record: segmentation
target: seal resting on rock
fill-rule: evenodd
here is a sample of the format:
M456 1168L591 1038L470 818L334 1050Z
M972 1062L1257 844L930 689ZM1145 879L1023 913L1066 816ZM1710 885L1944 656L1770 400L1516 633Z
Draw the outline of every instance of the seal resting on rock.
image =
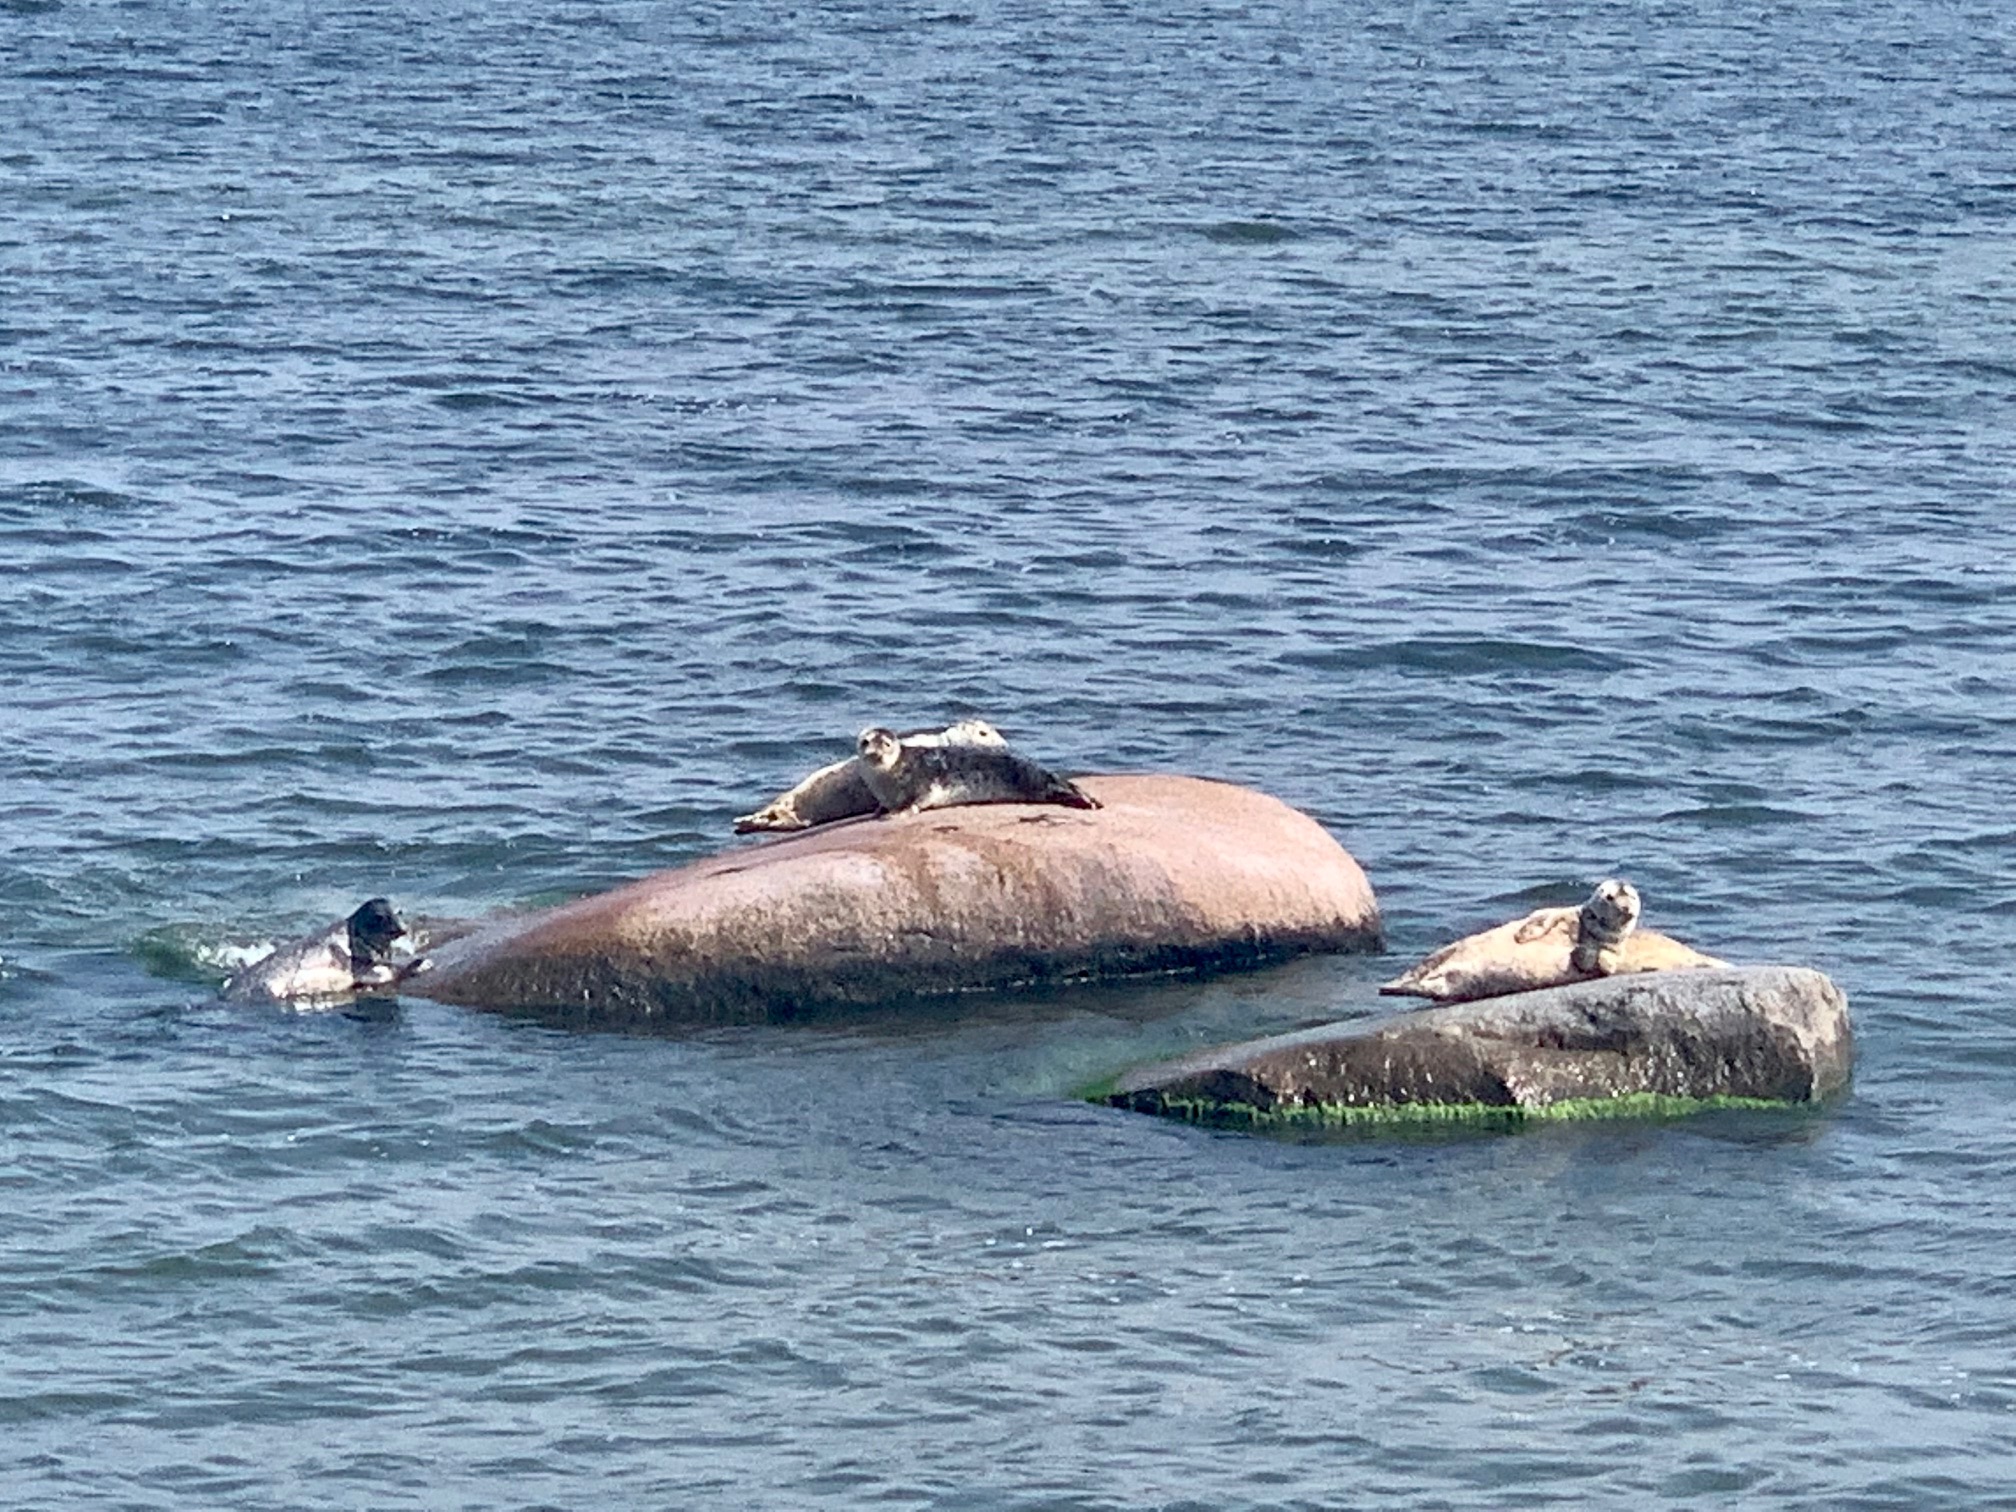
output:
M221 990L221 997L234 1002L285 1002L341 999L391 989L427 965L424 957L396 963L390 959L392 944L407 934L404 926L385 898L371 898L345 918L313 934L281 946L230 976Z
M1658 932L1637 928L1642 906L1636 889L1621 879L1605 879L1581 908L1548 908L1446 945L1379 989L1382 994L1418 996L1444 1002L1462 1002L1571 983L1601 976L1663 970L1713 968L1728 964L1698 952Z
M1071 782L1004 747L950 743L927 746L906 742L890 730L871 726L858 739L857 761L861 775L883 813L896 814L967 805L1006 803L1056 804L1079 809L1097 809L1099 803Z
M734 833L798 831L847 818L877 813L880 806L861 772L858 758L852 756L817 770L793 788L757 810L734 820ZM961 721L943 729L905 732L897 738L905 747L920 748L947 745L977 746L1006 749L1006 741L990 723L974 719Z

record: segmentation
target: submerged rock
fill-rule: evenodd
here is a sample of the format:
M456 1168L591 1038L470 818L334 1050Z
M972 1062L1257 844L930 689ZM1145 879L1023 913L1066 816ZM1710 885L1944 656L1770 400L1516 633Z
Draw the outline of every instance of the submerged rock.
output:
M1361 868L1319 824L1270 796L1219 782L1167 775L1081 778L1098 810L1004 803L844 821L708 858L575 903L498 922L432 950L432 968L410 990L438 1001L590 1025L776 1019L904 999L1165 972L1237 969L1311 952L1378 949L1381 917Z
M1103 1094L1115 1106L1206 1122L1240 1125L1350 1123L1475 1117L1483 1121L1687 1111L1704 1105L1813 1103L1844 1089L1852 1067L1852 1040L1844 995L1824 974L1805 968L1755 967L1621 975L1225 1046L1128 1072Z

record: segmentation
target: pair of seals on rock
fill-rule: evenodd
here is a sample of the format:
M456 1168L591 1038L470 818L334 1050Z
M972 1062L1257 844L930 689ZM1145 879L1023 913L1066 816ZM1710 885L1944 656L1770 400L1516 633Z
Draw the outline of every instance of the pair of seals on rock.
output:
M1445 1002L1468 1001L1613 975L1650 971L1724 967L1727 963L1695 951L1665 935L1638 927L1643 905L1635 888L1622 879L1605 879L1581 907L1546 908L1443 947L1379 989L1382 994L1418 996Z
M997 729L982 720L966 720L942 729L899 733L873 726L860 734L855 756L821 769L753 813L736 818L734 832L793 831L861 815L910 812L958 805L1019 802L1095 808L1100 805L1075 785L1011 750Z
M221 990L222 998L236 1002L330 1001L388 991L427 966L425 956L394 963L392 945L407 934L406 927L383 897L370 899L345 918L301 939L283 945L231 975Z
M877 813L881 806L855 755L818 770L755 812L735 819L735 833L800 830L842 819ZM1006 749L1006 741L994 727L982 720L964 720L940 730L909 731L896 738L911 748L945 745Z

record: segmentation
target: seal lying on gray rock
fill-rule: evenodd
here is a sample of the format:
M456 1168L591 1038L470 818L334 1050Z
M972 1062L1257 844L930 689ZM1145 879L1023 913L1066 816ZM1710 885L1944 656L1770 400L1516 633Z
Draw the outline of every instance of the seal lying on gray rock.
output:
M1100 804L1071 782L1004 747L948 743L926 746L906 742L888 729L870 727L859 736L857 759L861 774L883 813L895 814L964 805L1003 803L1048 803L1095 810Z
M406 935L406 929L385 898L372 898L347 917L318 932L282 946L230 976L221 990L221 997L234 1002L283 1002L339 999L388 990L427 966L424 956L396 964L390 959L392 943Z
M1601 976L1663 970L1713 968L1727 965L1657 932L1637 928L1642 905L1634 887L1619 879L1606 879L1580 908L1548 908L1446 945L1379 989L1382 994L1418 996L1444 1002L1461 1002L1560 985Z
M757 810L734 820L734 833L798 831L847 818L877 813L880 805L861 773L858 759L852 756L817 770L793 788ZM908 731L897 737L904 746L923 748L945 745L960 745L1005 748L1006 741L990 723L970 718L939 730Z

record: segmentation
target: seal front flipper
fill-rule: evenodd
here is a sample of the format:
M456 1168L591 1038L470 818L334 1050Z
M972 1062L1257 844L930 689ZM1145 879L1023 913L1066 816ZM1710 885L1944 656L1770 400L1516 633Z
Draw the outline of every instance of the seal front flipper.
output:
M352 984L352 991L360 995L383 995L394 991L414 976L432 969L432 960L423 954L401 963L389 962L371 966L359 972Z
M1547 908L1532 912L1520 921L1514 935L1514 943L1527 944L1557 933L1569 938L1575 935L1578 915L1577 910L1566 908Z

